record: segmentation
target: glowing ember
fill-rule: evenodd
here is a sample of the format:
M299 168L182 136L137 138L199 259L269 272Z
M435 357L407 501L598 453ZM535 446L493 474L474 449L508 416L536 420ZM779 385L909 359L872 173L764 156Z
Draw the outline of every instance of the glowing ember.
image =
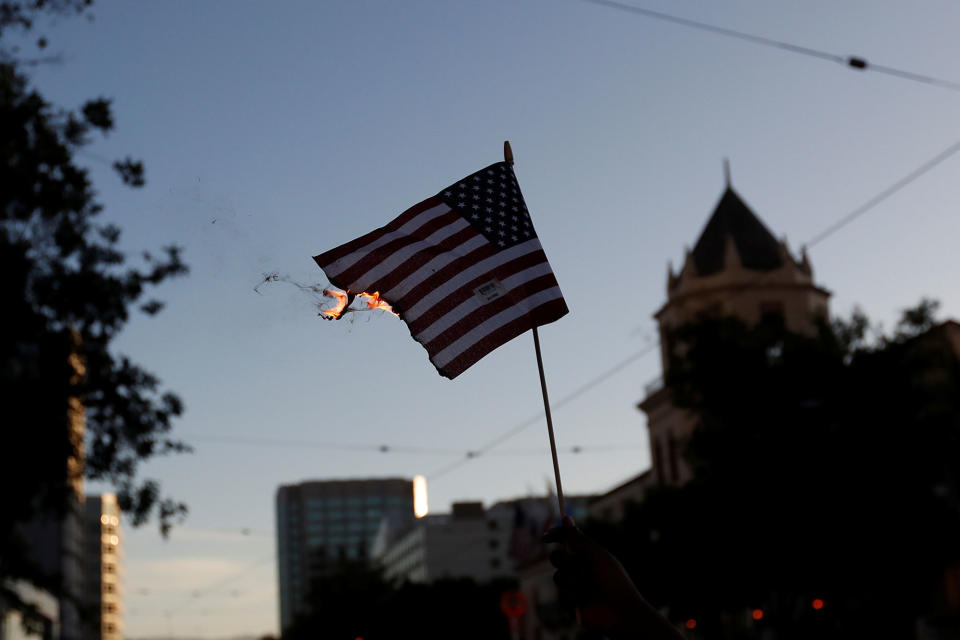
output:
M358 298L365 298L365 302L370 309L378 309L386 311L398 317L399 317L397 313L395 313L390 305L379 297L379 292L375 292L371 294L365 293L356 294Z
M355 298L361 298L369 309L377 309L385 311L399 317L398 314L393 311L391 306L379 296L379 292L354 294L348 291L342 291L330 289L325 289L321 292L326 296L334 298L335 302L334 306L327 309L320 310L319 315L329 320L338 319L347 313L356 310L348 308Z
M341 317L345 309L349 303L347 292L328 289L324 289L322 293L326 296L332 297L336 299L336 303L334 307L319 311L321 316L327 319L337 319Z

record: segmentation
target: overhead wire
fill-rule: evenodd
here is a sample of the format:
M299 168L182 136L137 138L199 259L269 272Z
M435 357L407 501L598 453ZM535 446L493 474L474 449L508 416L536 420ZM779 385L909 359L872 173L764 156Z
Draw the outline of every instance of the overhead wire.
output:
M406 454L417 455L437 455L441 456L460 455L478 455L478 451L462 449L398 446L385 444L375 445L304 440L292 440L213 435L190 436L191 442L205 442L230 445L296 447L297 448L308 447L332 450ZM575 454L631 448L632 445L609 443L610 444L583 446L579 444L562 449L566 452ZM542 453L542 449L515 449L513 450L500 450L498 454L511 455L529 455ZM598 384L600 380L593 383ZM559 402L557 406L562 406Z
M884 65L878 65L868 62L863 56L846 56L741 31L645 8L613 0L580 0L583 2L603 6L617 10L695 29L764 46L840 64L859 71L871 71L915 82L927 84L954 91L960 91L960 83L928 75Z

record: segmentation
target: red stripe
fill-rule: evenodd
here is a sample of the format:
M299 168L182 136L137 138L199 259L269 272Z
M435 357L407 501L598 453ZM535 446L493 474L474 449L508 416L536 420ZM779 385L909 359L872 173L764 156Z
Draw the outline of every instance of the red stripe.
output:
M497 250L493 245L484 244L466 255L456 259L414 286L406 295L396 301L391 303L395 309L406 309L412 307L419 300L434 290L441 287L445 283L458 274L476 264L496 254Z
M332 263L341 258L346 256L387 233L395 231L421 213L443 203L438 197L434 196L412 206L386 225L368 233L363 236L315 256L314 259L321 268Z
M408 322L413 333L419 333L435 321L439 317L474 295L474 289L494 278L501 281L514 274L541 263L547 262L545 254L541 249L496 266L472 279L464 285L453 291L424 313L413 322ZM424 290L413 302L433 290L443 286L442 282L434 282L425 290L423 284L404 298L400 308L409 308L405 302L419 291ZM466 265L467 268L474 265Z
M500 298L482 306L447 329L431 341L424 345L431 354L436 354L474 328L484 323L505 309L522 304L525 299L534 294L558 286L555 276L551 273L535 278Z
M375 288L381 292L389 291L418 269L433 259L441 255L450 253L465 242L481 235L471 225L443 240L440 244L420 250L391 272L376 282Z
M486 355L502 345L535 326L541 326L557 320L568 312L567 306L562 299L547 302L534 309L531 313L516 319L494 331L475 343L442 369L438 369L439 373L449 379L453 379Z
M339 280L350 283L349 288L359 291L369 288L380 290L379 284L365 282L361 283L355 282L370 270L389 258L398 251L406 248L415 243L424 241L432 234L449 225L463 219L459 214L451 211L438 217L429 220L408 235L401 236L367 253L358 262L336 275Z

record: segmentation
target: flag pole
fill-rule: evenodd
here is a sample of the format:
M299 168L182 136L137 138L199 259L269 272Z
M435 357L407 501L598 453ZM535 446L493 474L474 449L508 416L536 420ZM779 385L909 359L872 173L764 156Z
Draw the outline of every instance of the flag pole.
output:
M551 413L546 384L537 325L532 329L541 387L554 470L558 504L561 520L565 514L565 509L563 492ZM504 160L513 167L514 161L513 153L509 141L504 141Z

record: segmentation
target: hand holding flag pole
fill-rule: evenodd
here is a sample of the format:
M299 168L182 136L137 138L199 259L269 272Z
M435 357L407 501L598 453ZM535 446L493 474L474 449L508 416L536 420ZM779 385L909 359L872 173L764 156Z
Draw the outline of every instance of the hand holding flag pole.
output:
M533 325L532 330L541 386L553 465L560 519L564 517L565 509L561 478L554 432L546 382L545 377L537 325ZM509 141L504 141L504 161L512 167L514 163L514 158L511 146Z

